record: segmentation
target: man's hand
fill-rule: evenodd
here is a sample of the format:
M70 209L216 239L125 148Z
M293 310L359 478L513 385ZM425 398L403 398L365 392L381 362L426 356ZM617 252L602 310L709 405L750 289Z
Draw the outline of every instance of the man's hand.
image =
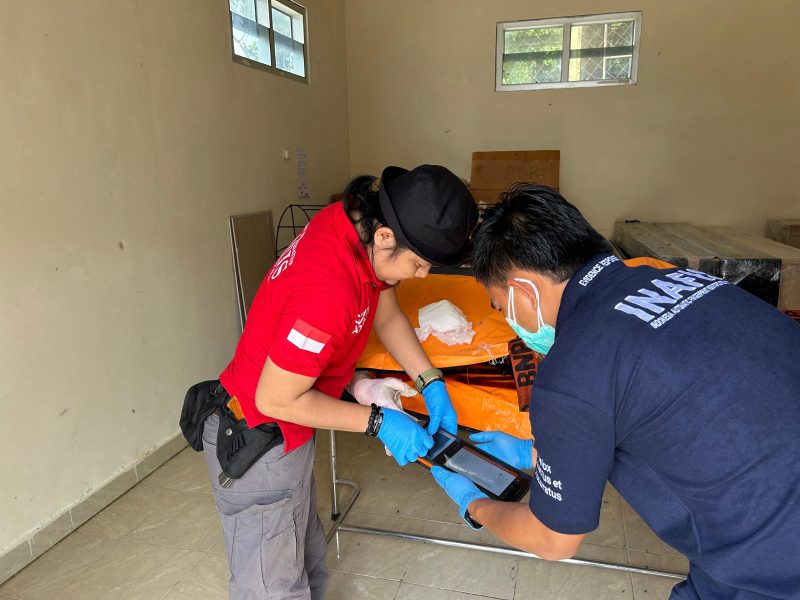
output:
M424 456L433 445L433 440L417 422L406 414L397 410L381 409L383 413L383 420L377 435L387 448L400 466L416 461L420 456Z
M431 436L441 427L453 435L457 435L457 415L453 406L445 385L443 381L439 380L430 383L423 389L422 393L426 407L430 416L430 421L428 427L428 432Z
M488 431L480 432L470 435L471 440L478 443L477 447L518 469L531 469L533 465L533 439L521 439L500 431Z
M488 498L488 496L479 490L475 484L467 478L462 475L452 472L440 466L433 466L431 472L438 485L440 485L448 495L459 507L459 513L468 525L474 529L475 527L466 520L465 515L469 505L472 501L483 498Z

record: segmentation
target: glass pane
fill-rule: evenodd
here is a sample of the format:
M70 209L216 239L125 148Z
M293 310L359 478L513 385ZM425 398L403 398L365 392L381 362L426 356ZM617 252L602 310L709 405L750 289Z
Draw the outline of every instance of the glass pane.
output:
M561 78L561 65L563 45L563 26L513 30L504 32L504 46L502 84L507 85L560 82Z
M274 36L275 44L276 67L299 76L305 76L304 57L304 45L288 36L278 33L276 28ZM273 16L273 23L275 21Z
M275 32L290 38L292 37L292 20L290 16L273 7L272 12L273 27Z
M255 21L246 18L235 13L232 13L232 30L233 48L236 55L269 65L271 61L268 30L264 27L256 24Z
M635 21L622 22L609 23L607 27L607 47L633 47Z
M254 0L229 0L229 6L231 12L251 20L251 21L255 21L256 17L255 12L255 5Z
M268 0L256 0L257 18L259 24L266 27L270 27L270 16L269 11Z
M577 49L596 48L603 48L605 45L605 24L589 24L585 25L572 25L571 32L570 48L573 50Z
M305 39L304 28L304 16L293 16L292 19L293 39L298 42L304 43Z
M590 81L603 79L603 57L596 57L588 56L581 58L570 58L569 65L569 81Z
M615 22L574 25L571 30L570 40L569 81L593 81L615 79L626 79L630 77L631 71L635 21L619 21Z
M607 59L605 67L605 79L628 79L631 75L631 71L632 57L628 56L629 57L616 57Z

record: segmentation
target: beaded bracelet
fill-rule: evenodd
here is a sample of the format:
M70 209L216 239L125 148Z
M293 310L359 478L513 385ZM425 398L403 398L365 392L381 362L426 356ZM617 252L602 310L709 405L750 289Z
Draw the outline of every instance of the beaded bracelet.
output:
M380 407L373 403L371 405L371 412L365 434L372 437L376 437L382 424L383 417L383 413Z

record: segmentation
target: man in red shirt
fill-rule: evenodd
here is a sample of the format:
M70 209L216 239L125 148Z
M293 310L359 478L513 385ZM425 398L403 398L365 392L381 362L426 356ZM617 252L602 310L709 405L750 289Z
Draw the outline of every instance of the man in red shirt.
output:
M326 207L314 217L267 274L253 302L234 357L219 378L227 393L237 399L249 427L277 423L284 442L269 451L229 488L220 487L217 478L221 470L215 451L219 418L215 413L206 421L203 436L205 454L223 526L231 574L230 595L233 599L298 598L324 598L327 580L325 536L317 514L313 475L314 447L313 432L318 427L365 433L379 437L401 466L415 460L433 445L429 434L441 426L455 432L456 415L439 372L432 367L399 303L393 286L405 279L426 276L432 265L459 265L466 256L469 236L477 220L477 207L465 185L451 172L440 166L424 165L409 171L395 167L385 169L380 181L368 176L355 179L346 189L343 202ZM427 431L402 412L343 402L339 398L351 378L372 326L395 359L420 388L432 420Z

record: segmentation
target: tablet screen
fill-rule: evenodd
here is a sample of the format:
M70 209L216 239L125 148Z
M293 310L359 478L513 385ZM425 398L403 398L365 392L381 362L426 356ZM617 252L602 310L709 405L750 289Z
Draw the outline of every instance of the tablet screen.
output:
M515 475L486 461L478 455L463 448L445 461L445 466L455 472L462 474L474 482L498 496L514 481Z

